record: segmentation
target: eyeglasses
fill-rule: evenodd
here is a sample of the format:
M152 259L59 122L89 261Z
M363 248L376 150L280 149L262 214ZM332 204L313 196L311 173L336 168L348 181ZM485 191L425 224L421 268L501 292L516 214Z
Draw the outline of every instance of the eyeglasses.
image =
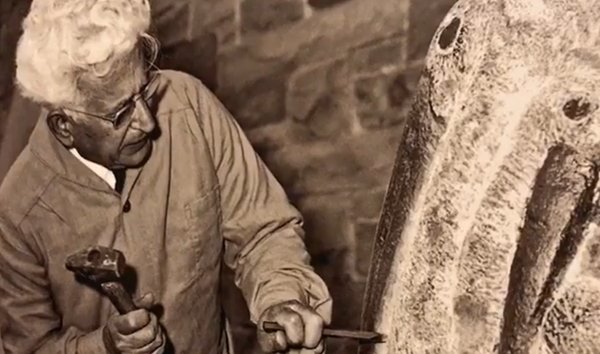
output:
M70 108L65 108L68 110L110 122L116 130L124 124L124 123L129 121L136 109L138 103L144 105L147 111L148 101L151 99L155 91L153 83L155 82L158 75L154 73L150 73L150 78L142 87L139 92L133 95L118 108L114 113L107 115L101 115L77 110Z

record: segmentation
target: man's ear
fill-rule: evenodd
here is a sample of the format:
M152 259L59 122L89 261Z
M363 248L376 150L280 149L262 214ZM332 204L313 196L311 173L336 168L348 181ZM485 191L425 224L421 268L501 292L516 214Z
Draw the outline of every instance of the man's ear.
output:
M54 110L49 113L47 117L47 123L50 129L53 134L65 147L69 148L73 147L74 140L73 135L73 126L72 121L69 116L62 111Z

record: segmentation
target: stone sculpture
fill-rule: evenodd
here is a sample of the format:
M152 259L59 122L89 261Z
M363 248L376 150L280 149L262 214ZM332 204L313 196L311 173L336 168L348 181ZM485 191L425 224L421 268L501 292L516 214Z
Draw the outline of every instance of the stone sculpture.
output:
M600 234L596 226L600 219L597 182L600 145L600 4L597 0L459 0L444 19L433 39L393 171L376 236L363 313L363 328L387 333L387 343L361 349L362 353L500 353L504 354L545 353L600 353Z

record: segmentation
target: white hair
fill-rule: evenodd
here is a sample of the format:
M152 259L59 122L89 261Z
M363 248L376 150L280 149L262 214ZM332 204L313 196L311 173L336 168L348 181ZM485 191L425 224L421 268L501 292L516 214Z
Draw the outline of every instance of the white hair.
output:
M16 78L23 95L41 103L57 106L75 104L83 101L85 94L78 90L78 84L82 76L100 79L108 75L114 67L134 54L140 39L151 38L146 34L150 25L150 6L148 0L33 0L29 13L23 23L23 33L18 44L16 56Z

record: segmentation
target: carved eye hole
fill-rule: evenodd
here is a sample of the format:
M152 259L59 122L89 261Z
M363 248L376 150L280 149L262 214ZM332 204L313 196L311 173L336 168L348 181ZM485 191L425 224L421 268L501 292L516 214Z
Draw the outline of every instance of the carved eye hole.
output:
M92 250L88 253L87 257L88 261L95 264L100 262L99 261L101 260L102 256L102 254L97 250Z
M595 104L592 104L589 100L583 97L579 97L569 100L563 107L563 112L565 116L574 121L578 121L584 118L597 109L599 107Z
M453 43L456 39L458 35L461 22L460 18L455 17L448 26L445 27L439 36L438 43L441 49L444 50L448 49Z

